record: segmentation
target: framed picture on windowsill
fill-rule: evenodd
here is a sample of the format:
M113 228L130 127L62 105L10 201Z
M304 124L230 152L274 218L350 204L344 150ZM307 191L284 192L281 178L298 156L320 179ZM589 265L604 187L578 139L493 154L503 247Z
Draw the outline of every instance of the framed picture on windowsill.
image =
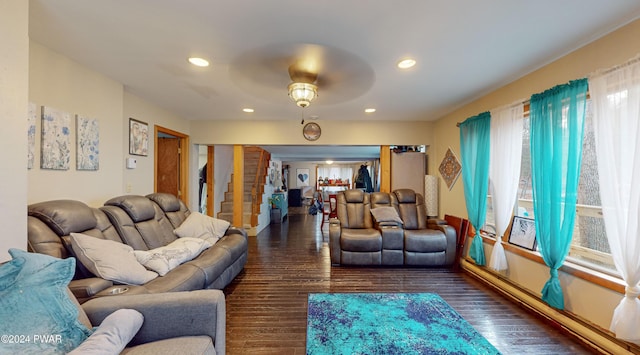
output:
M537 248L536 242L536 238L535 221L532 219L516 216L514 216L513 219L508 241L511 244L513 244L529 250L535 251Z
M148 132L148 124L144 122L131 118L129 120L129 153L133 155L147 156L148 154L149 137Z

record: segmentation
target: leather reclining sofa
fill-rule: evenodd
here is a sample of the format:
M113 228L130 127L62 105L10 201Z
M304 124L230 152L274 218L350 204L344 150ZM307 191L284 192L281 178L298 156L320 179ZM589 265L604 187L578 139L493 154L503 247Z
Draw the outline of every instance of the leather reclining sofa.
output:
M181 225L191 213L182 201L170 194L155 193L145 196L129 195L112 198L99 208L90 207L84 203L76 200L56 200L37 203L28 206L28 250L61 258L74 257L70 233L80 233L102 239L106 239L129 245L135 250L149 250L167 245L178 238L173 231ZM240 228L229 227L222 238L195 258L178 266L167 273L141 285L127 285L126 295L198 290L203 289L223 289L242 271L247 260L248 246L246 231ZM114 294L115 289L122 289L122 285L116 285L112 282L93 275L77 260L75 277L68 285L74 295L82 303L94 297Z
M456 255L456 231L442 220L436 219L428 219L423 196L410 189L400 189L391 193L377 192L368 193L355 189L341 192L337 194L337 218L330 220L329 233L329 243L331 262L335 265L380 265L411 266L453 266ZM371 209L386 208L394 214L393 218L383 218L377 221L372 215Z

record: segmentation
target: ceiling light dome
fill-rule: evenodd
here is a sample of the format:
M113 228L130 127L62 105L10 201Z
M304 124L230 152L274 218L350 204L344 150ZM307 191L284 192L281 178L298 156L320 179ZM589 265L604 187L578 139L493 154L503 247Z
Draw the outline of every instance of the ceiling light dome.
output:
M317 86L310 83L295 82L288 85L288 90L290 98L295 102L297 106L304 108L308 106L317 96Z
M191 57L187 60L192 64L199 67L207 67L209 66L209 62L206 59L198 57Z
M411 58L407 58L402 60L397 63L397 67L401 69L408 69L412 67L416 64L416 60L415 60Z

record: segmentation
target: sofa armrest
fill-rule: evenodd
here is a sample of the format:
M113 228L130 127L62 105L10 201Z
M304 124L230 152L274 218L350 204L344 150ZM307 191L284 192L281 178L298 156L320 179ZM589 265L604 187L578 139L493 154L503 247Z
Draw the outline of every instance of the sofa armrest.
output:
M93 277L84 279L72 280L69 284L69 288L73 294L79 301L88 299L92 297L101 291L110 287L113 286L113 282L101 278Z
M429 229L437 230L441 231L445 235L447 243L445 255L446 261L444 262L448 265L453 265L456 261L457 239L457 235L455 229L451 226L447 224L431 224L427 224Z
M427 222L429 226L430 225L446 225L448 224L446 220L437 218L428 218Z
M384 222L380 222L374 221L374 228L376 229L380 229L384 227L395 227L402 228L403 226L403 224L402 223L386 221Z
M222 291L210 289L205 290L137 295L122 295L115 297L105 297L95 298L86 302L82 306L94 326L99 324L110 314L116 310L124 308L134 309L142 313L144 317L144 323L139 331L132 341L131 345L141 344L174 337L206 335L213 339L215 348L218 354L224 354L225 344L226 318L225 297Z
M242 235L246 238L248 238L246 230L243 228L232 226L230 226L225 233L225 235L237 234L241 234Z

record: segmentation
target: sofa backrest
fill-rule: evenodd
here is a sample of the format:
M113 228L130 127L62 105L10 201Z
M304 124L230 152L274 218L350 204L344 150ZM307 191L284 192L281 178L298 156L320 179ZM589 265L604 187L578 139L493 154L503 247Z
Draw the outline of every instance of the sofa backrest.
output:
M124 243L128 244L136 250L149 250L164 246L176 240L177 238L173 231L175 229L158 204L144 196L132 195L125 195L110 199L100 208L107 216L121 237Z
M373 228L373 222L370 210L370 194L357 189L356 189L339 192L337 196L337 214L342 228L360 229Z
M28 246L31 251L63 258L69 257L70 233L83 233L94 237L122 242L115 229L101 210L87 206L82 202L74 200L53 200L28 205Z
M174 229L179 227L189 215L191 213L184 203L174 195L167 193L153 193L145 196L155 202L159 206L166 216L170 222Z
M398 203L395 194L391 194L384 192L371 192L370 195L371 208L384 207L389 207L389 206L393 207L398 208Z
M393 192L398 202L398 210L400 217L404 223L403 228L408 230L423 229L427 229L427 214L423 196L411 189L398 189Z
M29 205L27 221L28 237L28 250L60 258L66 258L73 255L70 237L70 233L81 233L98 238L122 242L117 232L104 213L99 209L90 207L82 202L74 200L52 200ZM77 268L76 278L90 276L87 271L80 267L79 263L76 263Z

